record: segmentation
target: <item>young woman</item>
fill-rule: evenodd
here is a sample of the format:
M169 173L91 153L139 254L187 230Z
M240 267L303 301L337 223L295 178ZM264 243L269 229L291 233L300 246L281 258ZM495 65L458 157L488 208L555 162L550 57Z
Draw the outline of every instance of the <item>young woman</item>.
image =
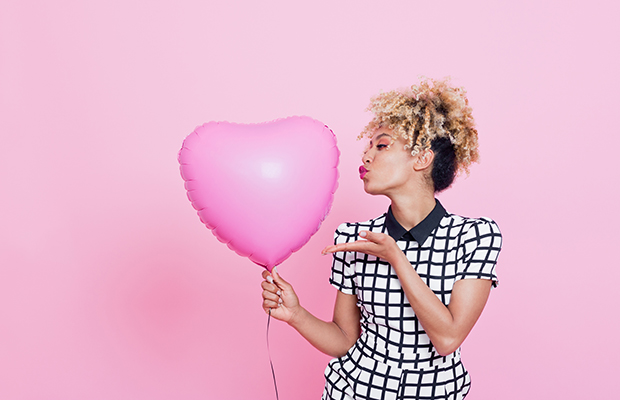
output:
M274 269L273 274L263 271L263 308L275 318L287 322L320 351L333 356L325 371L326 383L322 399L463 399L469 391L470 379L460 360L460 347L481 314L491 289L498 281L494 269L501 246L501 235L496 223L487 218L473 219L448 213L433 195L451 186L456 175L478 159L477 133L464 89L451 87L448 81L425 80L408 91L394 91L376 96L369 107L375 116L360 136L370 137L369 145L363 156L360 174L366 192L373 195L386 195L392 202L385 214L365 222L341 224L335 234L335 244L324 249L322 254L333 253L331 284L338 289L332 322L317 319L302 307L292 287Z

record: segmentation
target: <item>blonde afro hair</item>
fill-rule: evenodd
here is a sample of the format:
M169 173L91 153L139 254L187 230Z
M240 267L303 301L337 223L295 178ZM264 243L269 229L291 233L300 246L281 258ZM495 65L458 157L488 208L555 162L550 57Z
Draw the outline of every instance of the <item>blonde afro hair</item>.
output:
M373 98L367 110L374 113L374 117L358 137L371 137L378 128L387 127L407 142L405 149L411 149L412 156L431 148L431 144L434 139L441 138L449 139L455 150L456 174L462 171L469 172L469 167L472 162L477 162L479 158L477 132L472 114L464 88L456 88L450 85L449 77L443 80L435 80L427 78L422 78L421 82L406 90L396 90L380 94Z

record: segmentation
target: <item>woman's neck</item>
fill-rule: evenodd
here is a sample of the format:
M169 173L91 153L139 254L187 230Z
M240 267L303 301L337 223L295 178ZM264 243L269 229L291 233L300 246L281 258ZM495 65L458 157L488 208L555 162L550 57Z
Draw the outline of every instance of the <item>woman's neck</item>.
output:
M396 220L400 223L402 227L408 230L414 227L427 217L434 208L436 204L433 192L424 192L417 195L413 195L395 198L391 198L391 206L392 212Z

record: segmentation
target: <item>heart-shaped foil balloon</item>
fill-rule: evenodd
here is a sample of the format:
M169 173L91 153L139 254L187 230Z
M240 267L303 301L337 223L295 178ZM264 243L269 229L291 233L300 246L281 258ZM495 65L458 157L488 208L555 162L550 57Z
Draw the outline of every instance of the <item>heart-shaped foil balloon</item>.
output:
M179 154L180 167L189 199L202 221L220 241L239 254L270 270L304 245L319 228L330 209L337 186L339 153L334 134L325 124L308 117L291 117L261 124L239 124L224 122L209 122L199 127L185 139Z

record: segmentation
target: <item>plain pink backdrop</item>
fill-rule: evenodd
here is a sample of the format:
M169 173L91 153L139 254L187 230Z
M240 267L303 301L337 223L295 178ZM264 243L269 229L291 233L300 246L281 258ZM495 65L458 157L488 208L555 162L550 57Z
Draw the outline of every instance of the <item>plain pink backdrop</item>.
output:
M0 15L0 398L10 400L77 399L275 399L265 343L266 317L260 307L260 268L227 249L200 223L185 194L176 157L183 138L198 125L211 120L261 122L292 115L308 115L325 123L336 133L341 151L340 184L331 214L309 243L280 267L281 274L294 284L305 306L321 317L330 319L335 291L328 283L330 259L319 254L340 222L367 219L386 211L386 200L365 195L356 172L363 145L354 139L370 117L364 110L370 97L380 91L412 84L420 74L438 78L448 75L467 88L480 133L482 162L440 197L447 209L460 215L493 217L500 225L506 242L497 267L501 282L463 348L464 361L473 376L471 399L612 398L616 392L619 326L616 308L619 304L617 247L619 239L617 149L620 144L615 118L620 104L618 4L611 1L430 2L410 1L48 1L1 0ZM286 325L273 323L270 343L282 399L319 399L327 357L314 350Z

